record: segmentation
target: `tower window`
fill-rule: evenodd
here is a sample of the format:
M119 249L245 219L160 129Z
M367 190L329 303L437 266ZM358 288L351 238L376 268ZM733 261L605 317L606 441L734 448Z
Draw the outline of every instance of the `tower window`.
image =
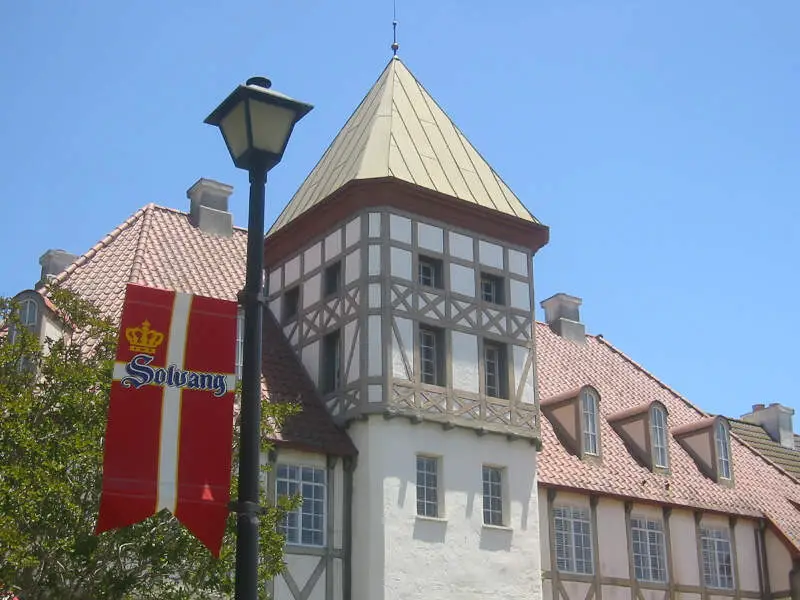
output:
M485 302L502 305L505 304L504 283L504 278L486 273L481 273L480 282L481 299Z
M484 465L482 469L483 497L483 522L487 525L500 526L504 525L503 502L503 469Z
M651 432L653 459L653 464L657 467L664 468L668 468L668 452L667 441L666 412L663 407L656 405L651 410L651 425L650 423Z
M425 286L443 289L443 277L442 275L443 269L441 260L421 255L418 258L418 283Z
M337 330L325 336L322 341L322 393L329 393L334 391L340 387L341 379L341 346L340 331Z
M416 457L417 463L417 479L416 483L417 499L417 513L419 516L439 518L439 500L438 479L439 461L436 457L423 456L419 455Z
M591 455L599 455L597 412L597 396L593 391L586 389L581 392L581 404L583 432L583 453Z
M484 342L484 371L485 391L486 395L498 398L508 398L508 380L506 350L506 346L501 344L490 342Z
M285 292L283 300L282 313L282 317L281 319L283 323L287 323L296 318L298 313L299 303L299 294L300 290L298 285Z
M445 385L444 370L444 332L442 329L424 326L420 326L419 331L420 373L422 383L441 386Z
M338 293L341 288L342 271L341 268L341 261L336 261L325 268L324 277L324 294L326 297Z

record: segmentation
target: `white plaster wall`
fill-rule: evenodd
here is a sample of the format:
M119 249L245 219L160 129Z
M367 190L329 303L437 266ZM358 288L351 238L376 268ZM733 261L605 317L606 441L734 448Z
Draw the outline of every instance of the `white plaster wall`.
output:
M359 336L357 331L358 321L351 321L344 326L344 346L345 350L344 357L345 361L350 361L349 368L346 374L345 381L349 383L358 379L360 376ZM345 362L345 368L348 364ZM352 351L352 359L350 357Z
M450 268L450 286L452 291L461 294L469 296L474 298L476 294L475 287L475 272L473 268L451 263Z
M381 233L381 213L370 213L368 219L368 234L370 238L380 237Z
M514 393L521 387L520 401L532 404L535 402L533 377L533 370L532 365L528 365L527 374L525 368L530 350L526 347L513 345L512 349L514 369Z
M381 246L376 244L369 245L368 256L368 275L373 276L380 275L381 269Z
M304 309L306 309L321 299L321 276L319 272L313 276L309 278L303 283L302 298L302 305Z
M455 232L449 232L449 251L451 256L471 261L474 259L473 240L471 237Z
M391 275L394 277L408 280L412 280L412 257L410 251L400 248L392 247L390 250L390 265Z
M629 576L624 504L616 500L601 498L597 505L597 521L600 569L603 576L617 577L627 579ZM613 551L606 551L606 549L613 549Z
M500 269L503 269L503 248L500 246L480 239L479 244L479 262L482 264Z
M360 277L361 262L360 259L361 253L359 249L356 249L345 256L344 275L344 284L347 285L356 280Z
M302 348L301 360L312 381L317 385L319 380L319 341L315 341Z
M281 304L282 296L280 295L275 298L268 303L271 313L279 324L281 321Z
M738 520L734 529L739 573L739 578L738 587L743 590L759 592L758 555L755 542L755 533L757 529L756 521L744 520Z
M510 271L519 275L528 276L528 263L529 259L527 254L510 248L508 251L509 264L508 266Z
M587 582L565 581L561 581L567 593L567 598L570 600L582 600L586 598L591 584Z
M789 590L790 587L789 574L792 568L792 562L791 557L785 546L781 541L769 528L765 533L765 541L770 580L770 588L773 593Z
M509 600L537 600L541 598L541 581L535 448L523 441L510 442L502 436L488 435L477 439L473 432L459 429L444 431L440 426L424 423L413 425L404 419L385 420L381 417L372 417L367 421L354 421L349 431L360 453L354 484L353 597L374 600L405 600L415 598L466 600L487 597ZM446 521L416 518L416 453L441 455ZM510 503L509 529L482 527L482 495L481 468L483 464L506 465Z
M632 596L631 592L631 588L611 585L603 585L602 590L602 596L603 600L631 600Z
M411 242L411 221L409 218L398 215L392 214L390 216L390 239L410 244Z
M530 291L528 282L521 281L512 279L510 282L510 305L514 308L522 310L531 310Z
M321 265L322 258L322 246L320 241L307 249L304 253L303 264L304 262L303 269L305 275Z
M368 286L368 308L377 308L381 307L382 303L381 298L381 285L377 283L370 283Z
M479 389L478 348L477 336L456 331L452 331L452 365L453 371L452 376L453 388L477 393Z
M698 563L696 533L694 516L692 512L681 510L673 510L670 519L670 528L673 562L674 580L683 584L696 586L700 584L700 576Z
M368 342L368 376L379 376L383 373L382 357L383 353L382 343L381 316L377 315L369 315L367 324L368 332L367 336Z
M360 240L361 234L361 217L357 217L349 222L345 227L345 247L349 248L354 245Z
M284 287L287 287L299 279L300 275L300 255L298 255L288 261L284 267Z
M41 339L45 340L49 339L54 341L59 340L64 336L64 330L53 320L47 318L46 313L41 313Z
M269 277L269 284L268 289L270 294L278 292L282 289L282 281L283 267L281 266L270 272Z
M394 322L397 328L399 335L399 340L396 334L393 334L391 353L392 357L392 373L395 378L409 380L413 378L414 368L413 324L412 320L401 317L395 317ZM409 372L406 367L406 362L411 371Z
M328 262L341 254L342 248L342 229L338 229L326 237L324 241L325 257L325 261Z
M443 252L443 232L442 228L422 223L418 223L418 244L420 248L434 251L439 253Z

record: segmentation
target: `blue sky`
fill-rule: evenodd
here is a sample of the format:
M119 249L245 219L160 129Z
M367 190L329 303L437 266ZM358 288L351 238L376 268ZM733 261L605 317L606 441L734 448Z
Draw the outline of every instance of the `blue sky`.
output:
M464 0L398 0L400 57L539 220L551 226L551 243L535 257L537 300L561 291L582 297L584 323L706 410L738 417L757 402L779 402L797 408L794 383L800 230L800 4L795 0L638 2L617 0L468 2ZM12 295L39 279L38 257L49 247L82 253L147 202L187 209L185 190L201 176L235 185L232 207L237 224L246 224L247 177L233 167L218 133L201 121L234 86L255 73L269 76L275 89L316 105L298 126L283 161L270 175L267 220L272 222L390 58L392 0L290 0L222 3L212 1L62 2L40 0L9 4L0 23L0 198L4 230L0 240L0 295Z

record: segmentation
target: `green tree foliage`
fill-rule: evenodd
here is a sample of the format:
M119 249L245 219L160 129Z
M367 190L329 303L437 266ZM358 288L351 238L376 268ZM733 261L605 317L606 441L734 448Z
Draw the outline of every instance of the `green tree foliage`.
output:
M104 431L116 343L115 327L95 309L66 290L52 290L51 297L71 335L42 344L18 322L13 302L0 298L0 599L6 591L17 595L22 600L57 599L169 599L230 597L233 589L235 542L235 515L230 516L220 559L216 559L166 511L128 528L93 535L99 506ZM261 520L261 581L266 582L283 568L283 539L275 527L286 511L296 506L296 499L267 509ZM296 409L291 405L263 405L263 431L268 431ZM235 498L236 482L234 477L231 496Z

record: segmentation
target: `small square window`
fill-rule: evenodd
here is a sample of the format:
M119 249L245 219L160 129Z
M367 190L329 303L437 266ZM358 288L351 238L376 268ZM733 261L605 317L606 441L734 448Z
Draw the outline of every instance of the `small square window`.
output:
M297 316L299 304L299 294L300 290L298 285L284 292L284 295L282 309L282 322L286 323L296 318Z
M418 258L418 283L425 286L443 289L443 264L441 260L421 255Z
M424 326L420 326L419 333L420 369L420 378L422 383L441 386L445 386L444 367L444 332L442 329Z
M485 273L481 273L480 290L482 301L494 304L505 305L504 279L501 277Z
M506 345L486 341L484 344L484 369L485 395L499 398L508 398L508 375L506 351Z
M337 330L323 337L322 348L322 393L328 393L332 392L340 387L341 371L341 348L340 331Z
M324 277L324 295L327 297L335 294L339 292L341 288L342 271L341 268L341 261L336 261L325 268Z

